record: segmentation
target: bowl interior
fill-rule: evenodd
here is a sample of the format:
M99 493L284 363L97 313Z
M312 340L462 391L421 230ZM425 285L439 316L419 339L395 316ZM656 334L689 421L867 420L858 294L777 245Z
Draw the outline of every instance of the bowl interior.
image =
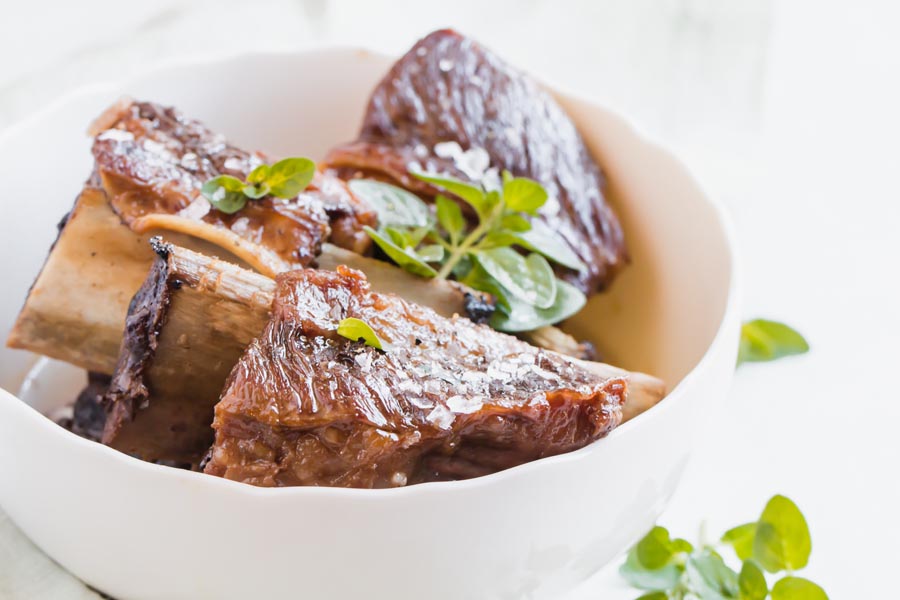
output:
M66 432L0 391L0 503L27 535L63 566L98 588L120 598L234 598L295 596L298 576L311 597L334 597L336 581L347 597L419 598L427 588L429 597L555 598L599 569L652 524L674 490L687 459L697 414L726 386L733 370L737 328L730 242L719 213L676 160L611 113L570 96L558 94L608 175L610 195L626 228L632 263L607 293L596 297L567 327L579 337L594 341L610 362L662 376L673 391L664 403L587 448L472 480L381 490L325 488L264 489L141 462ZM8 254L0 266L0 333L5 338L55 235L54 225L67 210L91 169L90 142L84 133L88 123L121 94L175 105L243 146L281 155L323 156L328 148L355 135L369 93L391 60L358 50L325 50L293 55L255 55L163 69L118 85L100 85L71 96L0 136L0 163L7 200L0 230ZM60 363L49 363L22 387L21 398L44 413L71 400L85 375ZM0 385L15 394L36 357L0 348Z
M387 57L359 50L326 50L302 55L253 55L209 63L167 67L141 76L119 86L104 85L82 92L15 128L0 139L0 160L7 184L6 218L0 221L0 233L16 257L0 264L0 278L5 283L0 302L0 333L5 338L56 233L53 226L68 209L92 167L86 126L111 102L122 94L178 106L185 114L200 119L241 146L266 151L277 156L304 155L320 158L335 144L355 137L369 93L392 61ZM719 329L729 296L731 254L716 210L712 209L680 164L640 136L621 118L576 98L557 93L603 167L609 182L609 195L623 221L632 262L606 293L593 297L587 308L565 325L579 337L595 343L606 361L661 376L671 389L698 363ZM4 348L0 350L0 385L15 393L33 359L26 353ZM243 75L259 85L241 84Z

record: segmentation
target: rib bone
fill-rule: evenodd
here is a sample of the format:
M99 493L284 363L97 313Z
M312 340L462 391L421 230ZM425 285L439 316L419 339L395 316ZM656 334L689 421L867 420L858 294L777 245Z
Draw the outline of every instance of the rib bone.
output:
M154 246L159 255L146 282L136 296L128 316L125 338L109 395L112 407L104 437L106 443L147 460L170 460L195 464L212 439L211 423L213 410L229 373L246 346L263 331L268 318L274 290L273 279L177 246L156 241ZM609 365L580 361L581 365L605 377L629 377L629 389L624 412L629 417L657 403L665 393L664 384L652 376L631 373Z
M246 346L261 330L268 317L275 282L264 276L220 260L162 243L154 237L153 244L160 257L154 264L147 279L134 298L127 317L121 354L107 396L110 408L103 437L104 442L125 452L152 461L169 461L196 466L212 440L213 406L229 373Z
M183 233L158 229L137 233L122 222L112 209L103 190L87 185L75 203L43 268L30 292L7 341L10 347L28 350L62 360L91 371L112 374L117 361L129 302L146 278L154 258L148 242L153 235L165 233L166 239L180 246L222 258L239 265L246 264L235 256L223 252L221 247ZM431 307L441 315L464 314L473 307L490 308L488 295L476 293L455 282L440 280L423 280L385 262L362 256L330 244L324 244L318 260L321 267L330 268L343 264L366 273L374 290L387 293L395 293L417 303Z

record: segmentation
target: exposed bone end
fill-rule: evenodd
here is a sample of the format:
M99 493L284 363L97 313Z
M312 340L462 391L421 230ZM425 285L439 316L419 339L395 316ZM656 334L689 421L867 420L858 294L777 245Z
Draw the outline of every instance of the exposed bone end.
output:
M156 238L150 242L158 255L145 282L136 295L129 309L121 353L106 399L110 409L102 441L124 452L148 460L196 466L212 442L213 407L231 369L248 343L259 333L268 315L274 283L271 279L222 261L175 246Z
M666 387L663 381L653 376L638 372L628 372L629 397L623 406L623 423L648 410L661 401L666 396Z
M116 366L129 302L146 278L155 255L148 240L160 231L151 229L137 233L123 223L110 205L106 193L100 188L89 184L82 190L66 220L8 336L7 346L27 350L65 361L94 372L111 374ZM221 255L228 260L243 265L243 261L202 239L180 232L166 232L167 240L205 253Z
M663 381L651 375L638 372L632 372L604 363L581 360L577 362L585 368L601 376L609 378L616 377L625 377L628 382L628 395L623 406L623 423L648 410L661 401L666 396L666 387Z
M554 326L544 326L534 330L520 333L518 337L536 346L544 348L575 358L588 361L596 360L596 350L590 342L579 342L573 336Z
M132 98L125 96L116 101L101 113L89 126L87 132L89 136L94 137L106 130L114 126L127 112L130 107L134 102Z
M121 338L121 332L130 299L145 279L153 254L146 236L137 235L123 225L111 209L102 190L92 187L85 187L74 206L27 298L7 340L8 347L28 350L66 361L91 371L111 373L115 365Z

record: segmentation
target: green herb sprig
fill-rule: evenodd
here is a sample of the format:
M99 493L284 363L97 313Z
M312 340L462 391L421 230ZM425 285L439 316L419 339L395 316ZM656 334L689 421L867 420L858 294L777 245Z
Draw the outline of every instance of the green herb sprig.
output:
M807 566L811 550L811 540L807 523L798 507L788 498L778 495L770 499L758 520L728 530L716 544L701 542L698 548L682 538L672 539L665 528L656 526L629 551L619 573L634 587L647 592L637 600L766 600L828 600L828 596L820 586L806 579L795 576L794 572ZM722 546L731 547L742 564L739 571L732 569L718 551ZM766 574L784 574L770 589Z
M454 278L477 290L488 292L497 298L498 308L490 323L497 329L509 332L527 331L562 320L578 312L585 304L587 298L578 289L555 276L548 260L576 270L584 270L585 266L575 253L548 227L540 221L531 219L549 198L546 190L533 180L513 176L504 171L501 190L492 190L450 177L423 173L412 173L415 177L457 197L469 205L477 218L477 223L471 227L457 202L442 194L436 195L434 212L417 196L398 187L372 180L356 180L349 182L353 192L367 201L378 213L379 229L366 228L367 233L385 254L400 267L421 277L443 279Z
M313 179L316 168L315 162L307 158L287 158L270 165L262 164L253 169L248 175L246 182L230 175L220 175L205 182L201 189L201 193L216 209L227 214L233 214L245 207L248 199L257 200L269 195L285 199L293 198L306 188Z
M738 361L739 365L746 362L762 362L775 360L788 356L806 353L809 349L809 345L802 335L788 325L775 321L760 319L755 319L743 323L741 332Z
M379 350L384 350L384 345L377 335L368 323L360 319L351 317L340 320L337 330L337 334L353 341L362 341L367 345L375 348Z

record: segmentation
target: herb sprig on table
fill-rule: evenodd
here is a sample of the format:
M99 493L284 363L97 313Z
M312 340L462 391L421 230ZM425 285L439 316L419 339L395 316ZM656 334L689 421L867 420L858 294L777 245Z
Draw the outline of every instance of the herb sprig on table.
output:
M577 270L586 268L578 257L544 222L531 219L549 198L546 190L535 181L504 173L501 188L494 190L446 176L418 173L412 175L462 200L476 217L472 226L457 202L442 193L435 196L435 213L416 195L395 186L372 180L354 180L349 184L353 192L375 209L379 218L379 229L365 228L368 234L388 258L407 271L421 277L443 279L453 278L474 289L493 294L499 306L490 323L497 329L509 332L525 331L560 321L578 312L585 304L586 298L580 290L556 277L549 261Z
M735 527L725 532L718 542L711 543L703 540L696 546L681 538L672 539L665 528L656 526L629 551L619 573L634 587L647 592L637 600L766 600L829 600L822 587L804 578L796 576L795 572L807 566L812 546L807 522L797 506L788 498L777 495L770 499L758 520ZM733 569L718 550L729 547L741 562L740 569ZM771 587L765 573L779 576Z
M201 193L216 209L227 214L233 214L244 208L248 200L258 200L268 195L272 195L283 199L290 199L295 197L309 185L315 175L316 165L312 159L298 157L283 159L271 165L263 164L259 165L248 174L246 182L230 175L220 175L205 182L201 189Z
M743 323L741 333L738 361L739 365L746 362L763 362L775 360L788 356L806 353L809 349L809 345L802 335L788 325L775 321L763 319L754 319Z

